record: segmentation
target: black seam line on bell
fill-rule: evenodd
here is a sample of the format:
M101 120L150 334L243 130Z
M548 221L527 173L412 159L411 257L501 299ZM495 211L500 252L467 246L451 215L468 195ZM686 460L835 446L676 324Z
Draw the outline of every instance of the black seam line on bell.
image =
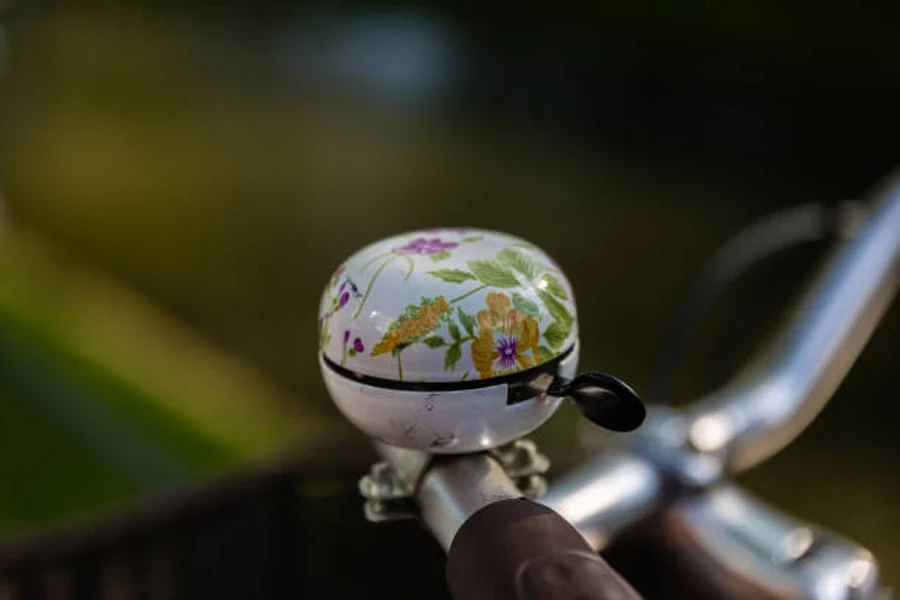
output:
M358 373L336 364L326 356L322 356L325 363L329 368L340 375L366 385L387 389L403 391L436 392L448 392L481 389L505 383L508 387L508 405L526 400L538 394L529 386L539 374L549 373L553 375L557 375L560 363L568 357L574 350L574 346L553 359L530 369L505 376L501 376L484 379L477 379L462 381L439 382L401 381L371 376ZM531 395L523 397L523 392L532 391Z

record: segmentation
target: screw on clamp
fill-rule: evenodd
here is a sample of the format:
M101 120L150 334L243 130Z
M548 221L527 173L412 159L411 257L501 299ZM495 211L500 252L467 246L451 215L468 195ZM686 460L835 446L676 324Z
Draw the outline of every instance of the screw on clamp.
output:
M548 487L547 482L543 475L549 470L550 462L548 458L537 450L537 445L532 441L524 438L513 441L510 445L492 450L491 454L496 458L508 476L514 480L521 493L525 496L533 499L539 497L545 493Z
M368 521L376 523L415 518L416 514L412 499L418 481L427 469L431 457L423 452L380 446L392 462L382 461L372 465L369 473L361 478L358 485L360 493L365 500L364 513ZM541 496L547 491L548 485L544 476L550 466L550 460L538 451L534 442L527 439L518 439L506 446L490 450L489 454L496 460L524 496L533 499Z
M366 500L364 511L367 519L372 522L384 522L412 518L416 517L410 503L414 487L392 466L386 462L379 462L372 466L370 473L361 478L358 485L360 493Z

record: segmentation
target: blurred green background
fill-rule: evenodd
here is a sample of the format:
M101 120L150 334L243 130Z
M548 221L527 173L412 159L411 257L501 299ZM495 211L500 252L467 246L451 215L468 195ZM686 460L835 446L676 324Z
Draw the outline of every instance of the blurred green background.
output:
M900 58L897 13L818 6L814 14L777 3L634 5L605 4L578 14L523 5L503 14L456 5L235 3L227 8L184 2L121 6L69 3L22 3L6 12L8 70L0 85L0 182L5 214L0 240L0 536L17 535L115 510L156 492L208 479L348 431L324 393L315 364L315 320L321 285L344 257L370 241L411 228L463 224L509 231L542 245L564 265L578 291L585 365L602 368L646 388L670 314L702 261L743 225L780 207L811 201L833 202L859 197L897 161ZM900 315L895 307L824 415L790 449L745 477L745 484L776 505L856 539L880 556L888 582L900 582L900 489L896 394L888 373L896 368ZM723 382L771 328L829 246L823 244L791 252L754 269L723 298L685 363L679 398L689 400ZM581 456L571 434L577 418L567 409L537 435L560 473Z

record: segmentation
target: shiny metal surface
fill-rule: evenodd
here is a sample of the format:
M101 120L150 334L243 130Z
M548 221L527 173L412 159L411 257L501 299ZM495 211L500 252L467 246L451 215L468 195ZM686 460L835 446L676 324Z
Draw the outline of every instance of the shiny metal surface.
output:
M468 517L494 501L523 497L522 492L513 477L517 475L515 468L523 465L502 465L503 453L497 452L436 457L421 451L396 447L381 443L375 443L376 450L408 483L413 492L413 498L420 511L420 517L444 549L448 549L456 533ZM531 458L544 460L537 468L542 473L549 465L547 459L538 453L532 442L524 440L506 452L513 452L524 447L530 450ZM528 475L533 475L531 465L525 467Z
M622 529L654 513L660 517L659 542L673 546L697 581L725 598L773 598L823 600L880 598L878 563L868 551L850 541L772 509L723 479L731 472L750 468L784 447L802 431L826 403L863 348L897 290L900 269L900 178L884 187L873 210L855 238L844 244L827 266L791 320L790 325L764 356L725 388L685 411L664 407L653 407L644 428L628 436L590 433L584 437L595 458L556 481L542 502L569 520L595 548L602 548ZM468 517L491 502L521 495L501 465L487 453L438 458L421 475L415 494L422 519L445 549Z
M602 549L619 530L642 519L658 505L662 498L662 477L654 466L642 458L621 452L608 452L553 483L551 489L540 501L566 518L596 549Z
M844 600L874 598L878 593L878 564L868 551L831 533L796 520L773 509L732 485L723 485L700 496L684 499L666 511L662 521L663 540L677 548L676 555L684 568L716 595L729 598L781 598L795 600Z
M792 320L792 324L764 357L734 383L692 407L688 434L691 445L700 452L721 455L730 471L746 470L777 452L793 440L821 410L857 358L894 296L900 279L900 186L896 177L884 187L868 220L856 238L846 244L833 259Z
M473 454L436 459L424 476L416 493L416 499L421 512L421 518L444 549L448 549L455 535L464 522L478 510L496 501L521 497L522 495L497 461L487 454Z
M590 463L556 481L544 501L570 519L598 549L613 535L660 505L664 528L663 538L685 557L696 579L726 598L852 599L880 597L878 564L868 551L854 543L773 510L736 487L720 482L731 472L747 469L771 456L793 440L821 410L860 353L895 294L900 276L900 178L896 177L877 194L875 205L854 239L844 244L830 261L785 330L765 355L726 387L685 411L653 406L643 429L622 439L587 431L582 440L597 455ZM680 493L690 487L696 493Z

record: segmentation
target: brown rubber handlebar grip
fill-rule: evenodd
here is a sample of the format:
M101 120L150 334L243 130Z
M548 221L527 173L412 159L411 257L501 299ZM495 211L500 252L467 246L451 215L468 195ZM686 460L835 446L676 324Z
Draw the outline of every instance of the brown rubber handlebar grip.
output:
M521 497L495 502L479 510L464 523L454 538L448 554L447 574L449 589L454 600L640 600L640 596L616 573L606 564L567 521L549 508Z

